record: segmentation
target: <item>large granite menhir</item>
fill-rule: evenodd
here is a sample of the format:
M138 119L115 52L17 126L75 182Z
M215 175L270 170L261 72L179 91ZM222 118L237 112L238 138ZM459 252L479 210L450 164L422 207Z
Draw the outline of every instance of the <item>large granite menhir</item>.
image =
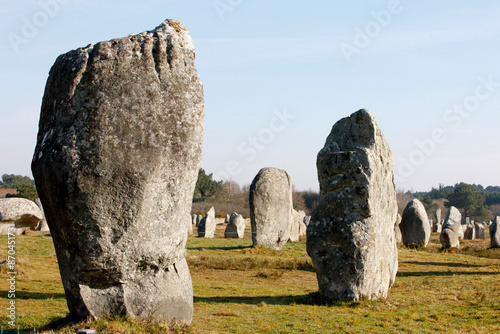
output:
M290 237L293 204L292 203L292 180L289 174L285 170L270 167L261 169L254 179L250 187L250 195L249 195L252 237L253 245L263 247L279 250L287 243Z
M393 175L393 157L389 146L371 113L363 109L337 122L333 127L322 150L318 153L317 160L318 177L320 185L320 202L312 217L307 229L307 250L312 259L317 275L320 295L327 300L352 301L362 299L372 299L385 298L395 279L398 267L397 250L394 230L397 217L396 193Z
M76 316L98 318L109 313L122 313L134 318L154 318L167 321L191 322L193 310L192 282L185 258L187 231L186 217L190 214L192 198L201 158L204 111L203 88L195 67L195 52L192 40L184 26L175 20L167 20L154 30L91 45L71 51L58 57L50 72L42 104L38 136L32 166L37 188L53 238L70 313Z

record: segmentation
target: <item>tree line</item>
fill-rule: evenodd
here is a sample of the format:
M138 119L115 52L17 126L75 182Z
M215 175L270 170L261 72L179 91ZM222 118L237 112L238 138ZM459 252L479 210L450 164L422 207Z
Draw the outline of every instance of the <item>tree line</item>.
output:
M438 208L433 200L444 199L448 200L444 203L447 208L453 206L462 209L464 216L479 221L485 221L490 219L492 215L496 215L500 206L500 186L489 186L485 188L481 185L463 183L458 183L453 186L445 186L441 184L436 188L433 187L429 192L416 192L412 194L421 201L429 212Z

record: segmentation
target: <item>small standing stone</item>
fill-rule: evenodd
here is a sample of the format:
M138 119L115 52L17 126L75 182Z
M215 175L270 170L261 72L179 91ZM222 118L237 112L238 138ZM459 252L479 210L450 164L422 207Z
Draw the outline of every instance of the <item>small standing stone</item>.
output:
M475 221L474 226L476 237L476 239L485 239L485 228L483 224L481 223L476 222Z
M305 236L307 231L307 226L304 221L306 216L304 211L298 211L298 216L299 234L299 238Z
M305 216L304 219L304 223L306 226L306 228L309 224L311 219L311 216Z
M203 215L197 215L196 220L196 227L198 228L202 219L203 219Z
M290 237L290 228L292 220L292 180L289 174L284 170L273 168L262 168L254 179L251 185L249 198L253 245L280 250L288 241Z
M394 228L395 238L397 243L402 243L402 234L400 229L400 225L402 218L402 217L398 212L397 217L397 219L395 223Z
M422 246L426 247L430 238L431 229L425 208L421 202L417 199L414 199L408 203L403 213L401 222L399 226L401 230L403 243L408 246Z
M225 237L228 238L243 238L244 236L245 229L246 225L245 221L242 215L236 214L235 216L231 215L229 224L226 226L225 233Z
M42 213L43 217L36 228L37 231L47 232L51 231L50 230L47 223L44 212L43 207L41 203L40 198L36 198L34 201L35 203L39 208Z
M500 230L499 226L500 222L500 217L496 216L489 228L490 232L491 244L491 248L500 248Z
M468 223L464 233L464 235L463 239L470 240L475 240L476 238L476 230L474 225L470 223Z
M292 209L291 217L290 232L290 236L289 241L292 242L298 242L299 240L300 234L299 236L300 231L299 218L299 213L294 209Z
M459 248L459 230L461 226L461 215L458 209L452 206L449 210L444 222L440 236L440 240L442 244L442 249L453 248Z
M202 218L199 224L198 229L198 235L199 237L210 238L214 238L214 237L216 226L215 211L214 207L210 207L212 208L207 212L206 216Z

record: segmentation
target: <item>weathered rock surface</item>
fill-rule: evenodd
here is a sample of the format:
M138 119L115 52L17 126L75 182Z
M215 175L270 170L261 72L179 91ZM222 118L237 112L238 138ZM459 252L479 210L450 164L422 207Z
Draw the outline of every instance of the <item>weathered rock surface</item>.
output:
M450 248L459 248L460 244L459 243L459 235L461 227L461 220L462 218L459 210L452 206L449 210L444 223L442 227L442 231L440 235L440 240L443 249Z
M394 233L394 225L397 218L397 209L395 185L392 171L394 162L390 148L371 113L365 110L361 110L341 120L334 125L324 147L318 154L317 161L318 177L320 185L320 202L312 217L307 230L307 250L313 262L317 275L320 295L327 300L353 301L363 298L371 299L384 298L395 280L398 264L396 243Z
M409 202L403 212L401 222L399 226L402 234L402 241L404 245L413 246L422 246L426 247L430 239L431 229L425 208L421 202L417 199L414 199Z
M160 320L191 323L193 309L193 296L191 279L185 259L187 232L186 219L189 214L201 159L204 111L203 88L195 67L195 53L192 40L184 26L175 20L167 20L154 30L99 43L75 50L59 56L49 74L42 105L37 142L32 164L36 184L53 238L69 309L73 315L98 318L109 313L124 313L133 318L154 318Z
M397 215L397 219L394 226L394 231L395 235L396 243L402 243L402 234L399 226L401 222L402 218L402 217L399 213Z
M245 229L246 225L245 221L242 215L236 214L235 216L231 215L229 224L226 226L225 233L225 237L228 238L243 238L244 236Z
M198 229L198 235L199 237L210 238L214 238L214 237L216 226L215 210L214 207L210 207L212 208L207 212L206 216L202 218L199 224Z
M50 230L46 221L44 212L43 207L39 198L36 198L34 201L37 206L38 206L41 212L43 217L41 221L40 221L35 229L35 230L45 232L49 232Z
M490 248L500 248L500 225L499 227L500 221L500 217L496 216L492 223L490 224L489 228L490 232L491 244Z
M275 168L269 167L261 169L254 179L251 185L249 198L253 245L279 250L287 243L290 237L290 231L292 219L292 179L286 171Z
M9 227L14 227L16 236L17 235L23 234L30 230L35 230L39 223L44 217L42 212L38 206L34 202L24 198L0 198L0 234L7 234L13 231L9 231Z

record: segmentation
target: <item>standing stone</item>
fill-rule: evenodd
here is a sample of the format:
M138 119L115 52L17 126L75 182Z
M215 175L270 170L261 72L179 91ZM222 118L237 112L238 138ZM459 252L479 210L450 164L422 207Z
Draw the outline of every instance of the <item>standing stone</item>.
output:
M199 224L198 229L198 235L199 237L210 238L214 238L214 237L216 226L215 211L214 207L210 207L212 208L207 212L206 216L202 218Z
M452 206L449 210L444 223L442 227L442 231L440 235L440 240L443 249L450 248L459 248L459 236L461 225L461 215L458 209Z
M286 244L290 237L290 233L292 218L292 179L285 170L269 167L261 169L254 179L251 185L249 198L253 245L263 247L279 250Z
M393 157L389 146L371 113L366 110L361 110L335 123L324 147L318 154L317 161L318 177L320 185L320 199L318 207L313 214L307 230L307 250L313 262L317 275L320 295L327 300L353 301L364 298L369 299L385 298L396 277L398 262L397 248L394 233L394 224L397 218L397 209L396 194L393 173Z
M43 214L39 207L34 202L24 198L0 198L0 234L7 234L13 231L8 229L15 228L15 234L18 235L24 234L29 231L35 229L43 218Z
M70 314L82 317L98 318L111 313L122 313L134 318L154 318L159 320L191 323L193 311L193 295L191 278L185 258L187 234L186 218L189 214L201 159L204 111L203 88L195 67L195 53L192 39L183 25L176 20L167 20L154 30L87 46L59 56L49 74L42 105L37 142L32 164L32 170L53 238Z
M298 242L300 237L299 234L300 230L299 221L299 213L294 209L292 209L291 217L290 230L290 236L289 241L292 242Z
M192 217L193 216L189 215L186 220L187 225L188 229L188 235L192 235L193 233Z
M397 217L394 227L394 231L395 235L396 243L402 243L402 235L399 224L400 225L402 218L402 217L398 212Z
M461 223L458 229L458 238L462 240L464 239L464 235L466 227L466 225L462 224Z
M299 238L305 236L307 231L307 226L304 222L306 216L304 211L298 211L298 216L299 234Z
M422 246L426 247L430 238L431 229L425 208L421 202L417 199L414 199L409 202L403 212L401 222L399 226L401 231L403 244L409 246Z
M196 222L196 227L198 228L200 223L203 218L203 215L197 215Z
M38 206L41 212L43 217L41 221L39 222L37 228L36 226L35 230L45 232L49 232L50 230L47 223L44 212L43 207L41 203L40 198L36 198L34 201L37 206Z
M230 215L228 214L226 214L224 222L224 224L229 224L230 222Z
M311 216L305 216L304 219L304 223L306 226L306 228L309 224L311 219Z
M244 236L245 228L246 226L245 221L242 215L237 214L236 216L231 215L229 224L226 226L225 233L225 237L228 238L243 238Z
M441 216L442 212L440 208L438 208L434 213L434 217L435 223L433 226L433 232L441 232Z
M485 239L485 229L484 224L475 222L474 224L475 234L477 239Z
M196 226L197 219L197 215L195 214L193 214L192 216L192 220L191 224Z
M489 227L490 232L491 244L491 248L500 248L500 230L499 226L500 222L500 217L498 216L497 215Z
M470 223L468 223L464 233L463 239L470 240L475 240L476 238L476 230L474 225Z

